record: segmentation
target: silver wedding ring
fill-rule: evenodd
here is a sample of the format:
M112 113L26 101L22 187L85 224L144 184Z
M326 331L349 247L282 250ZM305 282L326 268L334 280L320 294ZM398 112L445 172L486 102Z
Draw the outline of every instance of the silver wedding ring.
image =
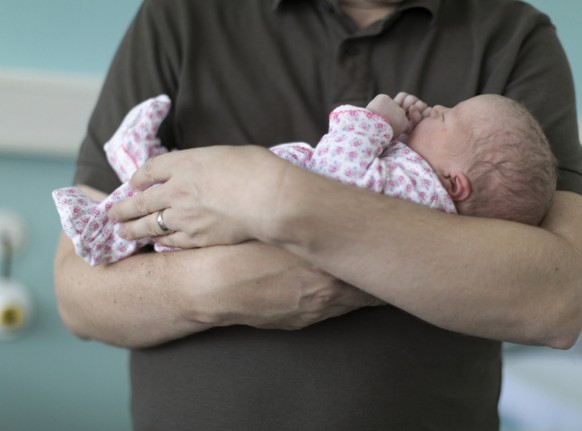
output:
M164 210L160 210L157 215L157 216L156 220L159 227L163 232L167 232L170 230L165 223L163 219L163 214Z

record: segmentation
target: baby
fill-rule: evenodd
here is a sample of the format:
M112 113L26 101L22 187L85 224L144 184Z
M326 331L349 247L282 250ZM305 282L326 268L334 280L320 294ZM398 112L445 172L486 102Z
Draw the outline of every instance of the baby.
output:
M462 102L452 108L437 106L431 108L414 96L401 92L394 100L385 95L378 95L364 108L343 105L337 108L330 114L329 131L315 148L303 143L285 144L271 148L275 154L309 170L347 183L411 201L447 212L474 216L498 218L536 225L543 219L551 204L556 185L556 165L548 142L539 124L523 106L508 98L496 95L480 95Z
M452 108L437 106L431 108L414 96L401 93L393 99L385 95L378 95L364 108L346 105L336 108L329 116L329 130L315 148L305 143L283 144L270 148L275 154L301 167L342 182L422 204L444 212L505 219L535 225L541 221L550 206L556 183L555 162L548 143L538 123L521 105L502 96L482 95L464 101ZM133 195L127 180L149 158L166 151L155 136L158 128L170 109L170 100L163 95L146 101L132 109L105 148L108 160L124 184L101 202L94 201L73 187L54 190L53 195L65 234L72 240L77 253L92 265L114 262L130 255L154 240L128 241L117 236L117 227L106 216L112 204ZM157 251L166 250L155 245Z

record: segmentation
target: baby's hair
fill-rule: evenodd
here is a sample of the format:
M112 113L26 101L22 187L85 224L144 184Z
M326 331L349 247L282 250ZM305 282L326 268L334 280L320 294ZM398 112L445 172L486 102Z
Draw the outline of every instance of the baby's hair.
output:
M471 154L468 161L467 175L472 187L472 193L468 199L458 203L459 212L476 216L506 219L531 225L538 225L544 218L551 205L557 182L556 160L551 151L549 143L539 123L522 104L505 97L493 95L487 95L496 106L497 118L503 118L503 124L494 123L493 127L477 125L476 129L471 134L473 138L469 147Z

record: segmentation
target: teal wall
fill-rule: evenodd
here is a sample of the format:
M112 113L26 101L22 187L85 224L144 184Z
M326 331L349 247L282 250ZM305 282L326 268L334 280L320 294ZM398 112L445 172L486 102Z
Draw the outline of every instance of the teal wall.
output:
M52 257L60 229L59 221L55 215L50 197L51 190L70 182L74 164L68 160L24 158L0 155L1 210L17 211L24 220L28 231L28 246L15 257L13 277L31 289L36 303L37 313L32 325L19 340L0 343L0 430L25 431L78 431L129 430L127 359L126 352L96 343L79 341L68 333L59 320L53 291L52 268Z
M128 24L141 2L139 0L0 0L0 66L49 71L98 75L105 73L113 52Z
M557 29L558 35L560 38L568 56L573 73L576 86L577 104L579 118L582 118L582 51L580 43L582 32L582 0L529 0L528 2L549 15ZM551 90L551 83L548 88Z
M58 318L53 290L52 271L53 253L59 233L59 223L50 198L50 190L70 183L73 170L73 160L13 155L0 153L0 210L16 211L22 216L27 226L29 238L27 248L14 259L13 276L32 290L38 311L35 321L22 339L8 343L0 343L0 429L15 431L78 431L129 430L127 356L125 351L96 343L77 340L66 331ZM13 68L44 72L101 76L105 73L116 46L139 4L140 0L0 0L0 68ZM556 24L572 65L578 87L582 87L582 52L578 47L582 25L582 2L578 0L530 0L533 4L549 14ZM582 98L578 89L579 106Z
M23 337L15 341L0 343L0 430L23 431L129 431L131 427L129 416L129 385L127 369L128 356L125 351L93 342L83 342L69 334L58 318L53 290L52 262L60 227L49 193L54 189L71 183L74 165L70 159L42 158L0 153L0 211L16 211L23 219L28 232L28 245L14 258L13 277L30 288L33 294L37 311L34 321ZM141 4L139 0L0 0L0 67L52 73L100 77L106 72L113 53L134 13Z

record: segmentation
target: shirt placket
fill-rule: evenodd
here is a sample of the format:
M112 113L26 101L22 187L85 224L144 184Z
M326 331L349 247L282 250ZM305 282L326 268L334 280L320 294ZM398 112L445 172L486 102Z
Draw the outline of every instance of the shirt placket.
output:
M327 27L333 54L330 70L330 94L331 108L344 104L350 104L358 106L365 106L373 95L373 85L371 77L371 61L375 38L380 33L382 26L362 30L358 30L353 22L340 11L338 5L325 0L318 3Z
M372 86L370 76L370 62L372 46L372 37L365 37L352 36L345 38L337 43L336 48L336 54L334 68L334 84L332 96L333 101L336 105L343 104L350 104L358 106L365 106L369 100Z

